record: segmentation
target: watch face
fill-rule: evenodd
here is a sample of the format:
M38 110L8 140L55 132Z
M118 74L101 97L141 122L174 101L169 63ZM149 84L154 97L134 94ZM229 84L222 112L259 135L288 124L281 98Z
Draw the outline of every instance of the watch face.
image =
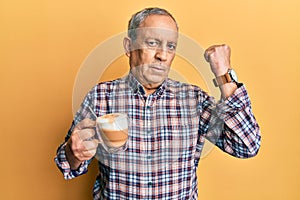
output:
M231 77L234 82L238 82L238 78L237 75L233 69L230 69L229 73Z

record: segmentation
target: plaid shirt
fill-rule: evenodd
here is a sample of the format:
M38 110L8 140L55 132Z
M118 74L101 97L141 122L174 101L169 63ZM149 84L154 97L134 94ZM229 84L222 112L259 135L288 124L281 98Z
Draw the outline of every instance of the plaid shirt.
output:
M97 116L118 112L127 114L130 120L129 133L126 150L115 153L108 153L99 145L96 156L99 164L99 173L94 186L93 199L197 199L197 181L196 172L205 138L211 141L224 151L236 157L247 158L256 155L260 146L260 131L252 112L249 98L244 86L240 85L233 95L226 100L216 103L213 98L196 86L167 79L153 94L146 96L143 88L130 72L125 78L98 84L88 93L75 117L66 139L66 142L77 123L87 117L91 117L91 108ZM65 142L58 149L55 159L56 163L64 175L64 179L71 179L86 173L91 160L83 162L77 170L71 170L65 154Z

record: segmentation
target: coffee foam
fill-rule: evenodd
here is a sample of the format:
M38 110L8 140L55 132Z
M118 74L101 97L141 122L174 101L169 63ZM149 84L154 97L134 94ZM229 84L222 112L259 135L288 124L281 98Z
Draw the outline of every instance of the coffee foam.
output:
M108 114L97 118L96 122L100 125L102 129L113 130L120 130L127 129L128 127L127 117L125 114L119 113L111 113L113 114Z

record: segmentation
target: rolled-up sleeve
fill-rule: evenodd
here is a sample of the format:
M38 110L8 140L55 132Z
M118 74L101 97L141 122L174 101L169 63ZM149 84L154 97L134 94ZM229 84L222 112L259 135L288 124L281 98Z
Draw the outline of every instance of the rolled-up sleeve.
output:
M213 141L219 148L228 153L236 157L243 158L247 158L255 156L259 152L261 138L260 129L252 111L250 99L244 85L241 85L229 98L214 105L211 109L211 125L207 133L208 139Z
M82 162L78 169L76 170L71 170L70 166L67 160L65 150L66 143L64 143L58 148L57 153L54 160L56 164L62 173L63 173L64 179L69 180L84 174L88 171L88 166L90 162L89 160L87 161Z

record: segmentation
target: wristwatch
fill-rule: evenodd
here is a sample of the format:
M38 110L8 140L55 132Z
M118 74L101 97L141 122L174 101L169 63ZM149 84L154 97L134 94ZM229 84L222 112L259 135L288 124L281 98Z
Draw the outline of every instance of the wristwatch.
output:
M233 69L229 69L227 73L223 75L217 77L213 79L214 85L217 87L222 85L226 83L230 83L233 82L237 83L238 81L237 75L236 74L234 70Z

